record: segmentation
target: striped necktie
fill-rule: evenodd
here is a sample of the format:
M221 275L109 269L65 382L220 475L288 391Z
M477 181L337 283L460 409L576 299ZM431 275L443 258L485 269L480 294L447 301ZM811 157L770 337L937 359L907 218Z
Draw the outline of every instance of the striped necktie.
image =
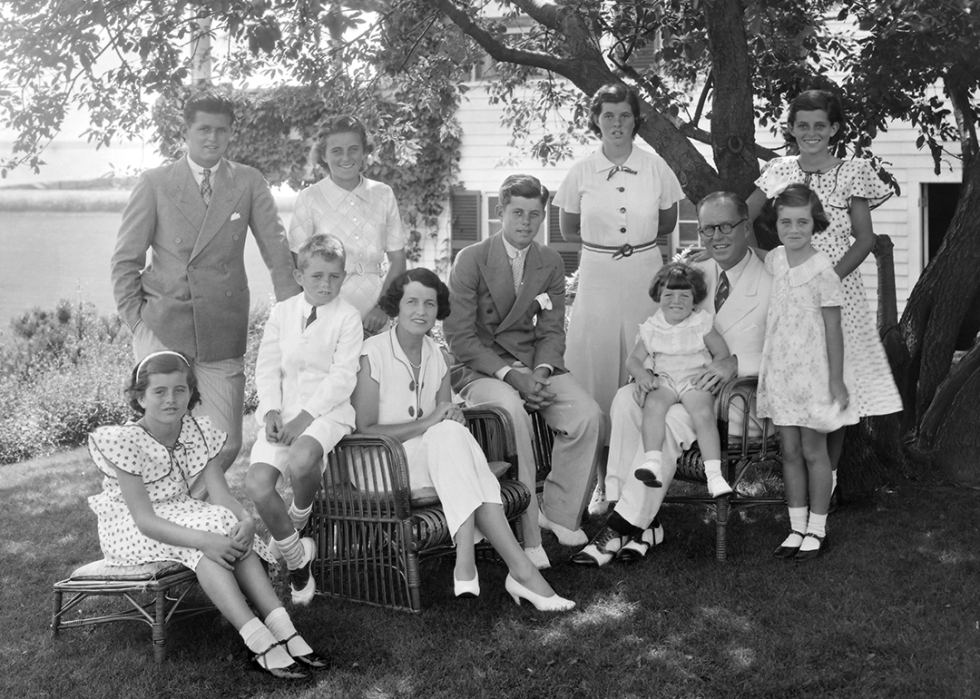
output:
M512 271L515 294L518 294L523 278L526 253L527 253L527 248L517 250L515 256L512 261Z
M730 292L730 283L725 271L722 271L716 291L714 304L716 313L719 311L729 296Z
M206 207L209 206L212 195L212 189L210 179L211 170L206 168L203 171L203 178L201 184L201 194Z

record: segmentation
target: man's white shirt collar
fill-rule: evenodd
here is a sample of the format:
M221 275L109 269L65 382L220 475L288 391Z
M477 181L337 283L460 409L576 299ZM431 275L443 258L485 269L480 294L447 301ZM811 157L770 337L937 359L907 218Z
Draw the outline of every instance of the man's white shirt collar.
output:
M193 176L199 188L203 180L203 172L205 168L199 165L188 155L187 157L187 161ZM222 166L224 159L222 158L214 167L210 168L210 180L213 186L216 174Z

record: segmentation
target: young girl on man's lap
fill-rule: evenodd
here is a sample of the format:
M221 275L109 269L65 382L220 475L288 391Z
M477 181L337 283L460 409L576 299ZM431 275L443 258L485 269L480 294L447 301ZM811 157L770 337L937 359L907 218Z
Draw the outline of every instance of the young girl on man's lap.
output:
M777 557L805 561L816 557L825 545L827 516L832 492L832 472L826 434L858 421L858 414L847 387L853 379L844 361L844 342L841 318L844 290L830 258L812 246L813 235L831 225L817 195L803 184L790 184L775 197L776 227L781 245L767 254L765 266L774 276L757 397L757 415L770 418L780 432L784 482L792 532L773 553Z
M708 312L694 309L707 297L707 286L702 272L685 262L672 262L660 268L651 285L649 295L661 307L639 328L639 337L625 365L635 381L634 398L643 410L641 432L646 461L633 475L649 487L661 487L662 448L665 437L665 418L670 407L679 402L687 409L693 420L700 449L703 456L708 488L713 498L732 492L722 474L720 458L721 449L712 393L697 389L695 379L711 361L726 358L730 353L723 337L713 326L713 316Z
M315 653L297 632L277 596L254 547L269 555L255 538L255 522L228 489L222 466L235 457L225 446L228 438L205 417L195 418L188 413L200 400L193 368L183 355L169 350L149 354L134 369L127 393L139 419L121 426L100 427L89 436L89 451L104 477L103 492L88 499L98 517L100 543L109 565L124 566L171 560L193 569L206 595L241 634L257 668L283 680L307 678L309 669L325 668L327 661ZM199 476L205 481L211 502L198 501L189 495L189 484Z

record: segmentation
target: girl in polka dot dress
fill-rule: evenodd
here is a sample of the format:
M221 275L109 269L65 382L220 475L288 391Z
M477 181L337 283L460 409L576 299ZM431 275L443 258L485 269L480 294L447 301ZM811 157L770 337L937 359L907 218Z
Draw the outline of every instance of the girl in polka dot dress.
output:
M254 655L253 667L282 679L304 679L310 670L325 667L328 661L316 654L297 632L272 587L258 554L269 556L255 536L255 522L230 492L221 466L236 456L225 448L227 435L213 427L208 417L191 418L189 412L200 400L196 378L189 362L180 352L163 351L150 354L135 367L127 391L132 408L142 417L125 425L100 427L89 436L89 453L104 476L103 492L88 499L97 516L100 544L109 565L129 566L158 561L176 561L194 570L204 592L239 632ZM212 502L205 502L189 497L189 484L199 476L203 477ZM252 607L262 615L263 623L252 611Z
M776 158L766 165L748 202L752 220L760 213L766 201L791 183L805 184L818 196L829 219L829 228L813 234L813 247L827 255L843 283L844 293L842 312L845 364L852 369L855 377L850 396L860 416L885 415L900 411L902 403L877 331L877 325L867 300L859 267L871 251L875 241L870 211L888 199L891 193L876 174L868 161L863 159L840 160L830 150L842 134L845 120L838 100L831 92L811 89L799 95L790 105L787 130L798 146L799 155ZM829 436L828 443L832 462L836 468L845 432L841 428Z

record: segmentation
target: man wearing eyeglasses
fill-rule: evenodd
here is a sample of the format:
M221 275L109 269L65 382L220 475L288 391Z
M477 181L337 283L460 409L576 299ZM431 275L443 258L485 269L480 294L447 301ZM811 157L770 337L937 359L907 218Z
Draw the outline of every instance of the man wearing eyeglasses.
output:
M748 245L749 222L747 205L741 197L731 192L716 192L706 196L698 205L699 231L709 259L696 264L705 274L709 292L699 308L714 314L714 326L722 335L731 351L731 357L711 362L696 381L698 389L717 392L724 383L738 376L758 375L765 335L765 326L773 278ZM612 404L610 445L605 486L608 499L618 501L604 528L571 561L588 567L605 565L613 560L631 562L643 559L651 549L662 542L664 534L657 515L674 475L677 459L696 439L692 420L682 404L671 406L666 418L666 437L663 448L663 488L649 488L632 475L644 460L640 432L642 413L632 396L632 386L619 389ZM730 425L730 431L741 430L741 420Z

